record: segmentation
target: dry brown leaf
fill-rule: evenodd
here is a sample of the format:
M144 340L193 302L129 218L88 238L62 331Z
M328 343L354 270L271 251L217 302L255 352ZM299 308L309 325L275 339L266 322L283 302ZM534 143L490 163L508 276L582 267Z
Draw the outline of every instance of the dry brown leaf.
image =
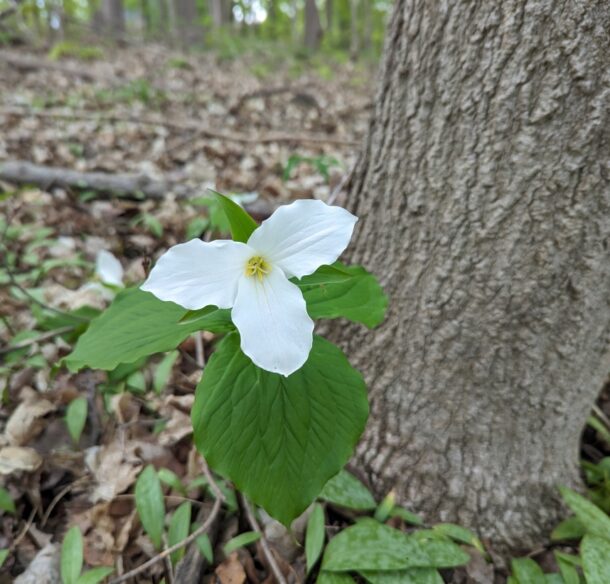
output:
M7 446L0 449L0 474L7 475L17 472L31 472L37 470L42 465L43 459L34 449L26 447L11 446Z
M133 455L133 445L122 446L118 440L107 446L90 448L87 452L86 461L97 483L91 495L92 502L104 501L110 501L117 495L128 489L134 482L142 467L142 461Z
M60 584L61 580L59 567L60 563L60 546L56 544L48 544L37 554L24 573L23 573L15 579L14 584Z
M160 409L161 415L169 419L163 429L158 436L159 443L165 446L170 446L178 442L192 433L192 426L190 416L190 411L194 402L194 393L181 396L177 396L171 395L166 398Z
M243 584L247 581L246 571L239 560L237 552L234 552L216 568L215 572L221 583L222 584Z
M8 443L14 446L20 446L27 443L42 430L44 426L44 422L41 418L51 412L56 410L56 406L48 400L43 398L36 392L33 389L25 387L22 391L20 396L23 401L15 410L9 419L6 426L5 435Z

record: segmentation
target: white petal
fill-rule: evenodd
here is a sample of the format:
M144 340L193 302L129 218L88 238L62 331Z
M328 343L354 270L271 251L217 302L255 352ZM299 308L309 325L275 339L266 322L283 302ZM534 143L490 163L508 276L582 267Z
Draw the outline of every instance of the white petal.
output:
M105 250L100 250L96 257L96 273L102 282L112 285L123 287L123 276L124 272L120 261L111 253Z
M248 245L257 251L268 261L280 267L288 277L300 277L313 273L320 265L334 263L346 247L350 240L357 218L341 207L330 206L318 200L299 200L278 209L253 232L248 241Z
M226 240L219 240L211 242L204 242L198 239L194 239L186 243L175 245L160 257L141 289L152 293L161 300L174 302L188 309L195 310L212 304L221 308L229 308L233 305L237 291L238 280L244 273L246 262L253 255L253 251L245 244Z
M313 322L307 313L305 301L299 288L287 280L280 269L272 268L271 272L262 279L244 276L240 279L237 296L232 312L232 318L241 335L241 349L255 364L263 369L287 376L301 367L307 359L313 343Z

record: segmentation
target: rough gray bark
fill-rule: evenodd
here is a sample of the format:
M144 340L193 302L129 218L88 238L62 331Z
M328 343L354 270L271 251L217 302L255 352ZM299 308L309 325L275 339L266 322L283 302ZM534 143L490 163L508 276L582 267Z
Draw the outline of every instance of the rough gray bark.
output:
M316 0L305 0L305 16L304 39L305 47L310 50L315 50L319 47L323 34L318 11Z
M544 538L562 512L556 496L557 484L579 485L578 453L581 430L610 367L610 6L607 0L503 0L439 2L398 0L390 23L375 110L366 145L352 178L347 206L360 217L351 258L379 273L391 300L387 321L374 334L355 327L333 331L370 382L372 415L356 456L381 494L394 487L400 500L430 520L454 521L472 527L497 544L514 548L529 547Z
M125 24L123 0L102 0L101 7L101 12L103 20L103 25L106 31L113 36L119 37L122 36L125 30Z

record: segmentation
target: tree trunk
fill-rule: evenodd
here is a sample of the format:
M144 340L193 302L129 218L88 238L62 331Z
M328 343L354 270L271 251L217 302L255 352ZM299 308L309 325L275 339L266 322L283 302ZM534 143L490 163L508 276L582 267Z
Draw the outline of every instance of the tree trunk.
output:
M358 12L359 4L358 0L349 0L350 14L350 55L352 59L356 59L358 57L360 45L358 22Z
M212 21L215 28L219 28L229 23L230 19L231 4L225 0L209 0L210 12L212 16Z
M347 204L360 218L351 256L380 275L391 302L386 322L374 334L352 326L332 331L370 382L371 417L356 456L380 494L394 487L399 500L432 521L454 521L473 528L497 545L517 549L539 543L562 514L557 485L579 485L579 440L585 421L610 369L610 38L610 4L605 0L505 0L437 2L398 0L389 27L376 107L366 144L352 178Z
M123 0L102 0L101 10L103 19L103 26L106 31L113 36L119 37L123 35L125 28L124 11Z
M175 32L181 47L186 48L201 41L202 37L202 31L199 25L199 19L197 7L195 0L173 0L174 5L175 27Z
M319 46L323 33L321 26L316 0L305 0L305 22L304 43L306 48L310 50L316 50Z

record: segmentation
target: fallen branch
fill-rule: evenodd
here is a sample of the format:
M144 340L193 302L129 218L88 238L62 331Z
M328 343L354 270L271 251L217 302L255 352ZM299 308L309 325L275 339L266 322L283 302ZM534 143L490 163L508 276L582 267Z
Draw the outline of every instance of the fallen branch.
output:
M270 548L267 541L250 505L245 496L242 496L241 499L243 507L246 513L247 518L253 530L259 533L261 536L259 541L265 557L278 584L287 584L286 580L284 577Z
M146 562L117 578L111 580L109 584L119 584L126 581L143 572L160 561L162 561L170 555L188 545L206 532L212 525L220 511L223 501L221 498L216 498L214 505L208 517L204 523L183 540L164 550Z
M227 141L254 144L281 143L299 143L326 144L340 146L355 146L360 145L358 141L340 139L323 135L311 134L295 134L276 132L271 132L258 136L254 136L233 132L229 132L211 129L206 125L195 122L179 122L166 119L128 115L106 114L102 115L85 112L71 112L48 110L33 110L17 107L0 108L0 115L10 115L24 117L34 117L67 120L81 120L105 123L132 123L138 125L160 126L180 131L191 131L205 137Z
M107 80L107 76L102 76L94 72L90 67L82 66L75 66L71 64L55 62L44 58L15 54L9 51L5 51L0 50L0 61L17 70L26 72L44 69L58 72L75 77L79 77L88 81L94 81Z
M182 184L156 180L146 175L141 175L122 173L114 174L102 172L80 172L65 168L39 165L24 161L8 161L0 164L0 180L19 185L34 185L44 189L48 189L54 186L66 189L90 190L102 193L109 193L121 196L131 196L140 194L150 199L163 199L170 191L179 197L185 197L192 193L193 189Z

